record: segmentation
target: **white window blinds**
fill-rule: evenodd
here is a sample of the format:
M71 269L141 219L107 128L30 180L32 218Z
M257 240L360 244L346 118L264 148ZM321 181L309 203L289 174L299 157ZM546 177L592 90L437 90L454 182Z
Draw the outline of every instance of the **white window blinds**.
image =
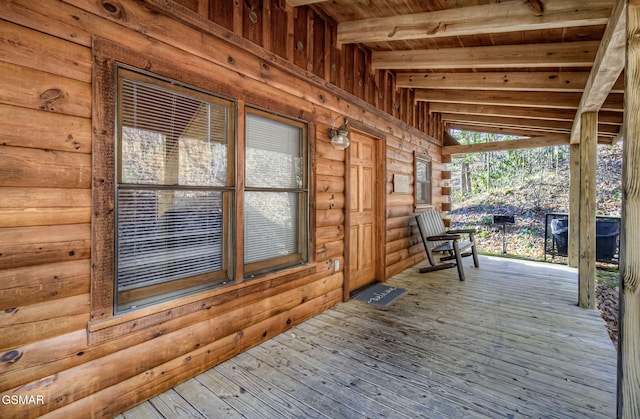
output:
M245 192L245 250L245 264L299 253L299 228L298 224L299 212L299 198L298 193L254 192Z
M431 164L428 160L416 158L415 171L415 188L416 204L426 205L431 204Z
M227 145L229 134L229 106L225 103L216 103L194 98L139 81L123 79L121 91L121 183L136 184L208 186L223 186L227 184Z
M246 113L246 162L245 171L246 189L244 199L244 251L245 273L250 275L266 271L275 267L301 263L306 257L306 238L307 212L305 128L299 123L263 114Z
M117 266L119 291L125 291L219 270L223 269L223 257L222 196L221 192L205 191L170 191L121 189L118 193L118 251Z
M118 308L124 310L141 303L145 304L198 287L206 286L223 277L227 265L226 258L225 221L229 216L224 204L229 170L228 142L230 134L231 104L194 90L190 96L187 88L174 86L155 80L135 76L131 78L119 77L119 112L118 181L116 195L116 277Z
M287 124L282 121L248 113L246 121L246 186L260 188L276 188L283 189L288 188L301 189L303 185L303 167L301 142L302 128Z

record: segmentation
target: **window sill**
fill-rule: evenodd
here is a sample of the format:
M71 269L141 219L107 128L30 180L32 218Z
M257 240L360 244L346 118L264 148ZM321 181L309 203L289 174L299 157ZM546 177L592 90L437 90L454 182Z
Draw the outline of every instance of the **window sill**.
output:
M307 264L301 266L260 277L253 280L237 284L233 283L217 288L178 298L134 311L121 314L107 319L89 322L87 327L88 345L95 345L162 324L181 317L197 313L202 310L207 310L213 306L220 305L221 299L229 301L243 296L273 288L287 281L311 275L316 271L316 266ZM163 330L164 334L173 330ZM186 326L182 324L179 328Z
M434 209L434 206L431 204L420 204L414 206L414 212L421 212L427 210Z

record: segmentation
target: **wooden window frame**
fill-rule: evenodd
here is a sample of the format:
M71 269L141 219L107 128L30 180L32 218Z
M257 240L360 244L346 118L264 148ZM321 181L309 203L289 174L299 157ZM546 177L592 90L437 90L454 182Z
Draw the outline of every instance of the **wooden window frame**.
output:
M206 92L173 79L167 79L116 63L117 96L115 101L116 127L115 142L116 146L115 179L116 194L118 189L137 190L160 190L178 191L197 190L219 192L222 196L223 215L222 220L222 270L209 272L123 292L117 292L118 282L117 263L114 264L114 312L118 314L137 308L135 304L152 305L164 300L170 299L216 286L221 286L230 283L233 273L233 251L230 230L235 220L235 208L231 205L235 189L235 128L237 121L236 103L232 99L223 98L211 92ZM122 84L125 79L159 88L182 96L196 99L204 102L217 103L227 108L229 112L229 118L226 135L227 141L227 180L225 185L196 188L178 184L178 172L172 173L171 183L165 183L158 185L130 185L125 183L122 178L124 168L122 139L120 135L123 125L121 108ZM116 219L114 223L114 230L118 228L117 216L118 212L117 198L115 204ZM118 254L118 239L114 237L114 252ZM179 152L177 147L172 153Z
M243 192L293 192L298 193L298 234L299 252L281 257L245 264L243 266L244 279L250 279L284 269L308 263L309 259L309 189L309 127L307 122L301 120L264 110L253 106L245 106L244 121L246 127L246 115L251 114L278 121L301 129L301 151L303 162L302 175L303 183L301 188L291 189L249 187L245 184ZM242 172L246 174L246 169Z
M259 292L289 281L312 275L316 268L310 265L315 259L315 254L308 250L307 263L298 266L276 267L252 281L244 280L242 251L243 245L242 212L244 185L244 119L245 105L243 100L229 97L236 91L213 77L209 78L183 64L166 60L161 54L149 55L101 37L95 37L93 41L92 128L92 198L90 319L87 328L87 344L94 345L149 328L167 324L168 320L191 315L215 303L221 298L231 298L236 294ZM134 69L153 69L142 73L167 79L178 80L183 84L208 92L224 92L220 96L236 102L236 117L239 122L235 128L235 153L236 157L235 174L235 196L231 198L236 222L231 226L235 259L229 269L235 273L236 282L223 287L218 287L164 301L138 309L116 314L114 304L114 279L115 155L116 145L115 138L116 122L115 117L116 67L119 63ZM313 178L311 158L314 148L312 123L307 122L306 154L307 210L307 249L314 249L315 239L310 233L315 229L314 219L308 215L313 212L314 190L307 185L313 185ZM285 110L287 114L293 114L297 111L286 104L270 104ZM171 326L162 333L175 330Z
M432 159L425 154L419 154L418 152L414 152L414 203L415 209L425 209L433 207L433 194ZM418 165L422 163L426 164L429 178L427 182L418 181ZM420 184L427 184L428 198L428 202L418 200L418 192Z
M178 80L182 85L193 86L195 90L207 93L225 91L224 86L214 79L191 71L184 63L167 61L161 56L148 55L103 38L96 37L93 42L92 120L93 124L92 155L92 191L91 268L91 305L88 329L88 342L92 344L126 334L139 327L149 327L166 321L167 316L186 315L200 307L199 301L206 301L214 296L229 292L227 287L219 287L188 295L176 297L170 300L122 313L116 314L115 307L114 253L115 231L116 133L117 123L116 119L117 67L124 66L153 77L168 80ZM235 103L234 113L238 116L238 101L216 93L212 94ZM237 279L237 262L230 263L229 270ZM235 228L232 217L227 227L231 230L231 237L235 237ZM231 208L236 204L238 193L229 197ZM229 253L236 254L233 243L229 243ZM237 121L230 121L238 135ZM229 149L229 153L237 154L237 143L234 149ZM231 137L228 142L237 142L239 138ZM152 68L153 72L139 69ZM238 212L234 207L232 216ZM237 162L234 155L230 160ZM232 172L240 169L230 168ZM233 179L237 179L234 172Z

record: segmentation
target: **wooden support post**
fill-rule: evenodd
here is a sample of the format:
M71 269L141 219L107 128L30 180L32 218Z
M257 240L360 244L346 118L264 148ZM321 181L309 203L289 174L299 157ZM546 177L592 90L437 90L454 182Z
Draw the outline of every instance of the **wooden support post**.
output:
M579 240L580 234L579 225L580 183L580 144L570 144L570 177L569 200L569 220L568 243L568 266L576 268L579 266Z
M596 164L597 142L597 112L587 112L582 114L581 123L580 148L580 185L579 218L579 306L583 308L595 308L595 270L596 248L595 228L596 214Z
M640 235L640 0L630 0L627 9L627 44L625 79L625 127L623 159L623 189L620 276L620 327L618 361L618 418L640 418L640 243L638 239Z

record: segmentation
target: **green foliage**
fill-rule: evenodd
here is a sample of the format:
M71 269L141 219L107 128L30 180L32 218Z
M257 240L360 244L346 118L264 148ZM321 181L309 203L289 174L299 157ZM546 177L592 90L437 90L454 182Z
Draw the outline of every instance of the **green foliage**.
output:
M610 270L612 271L607 271L599 268L596 272L596 279L600 282L605 284L611 288L616 288L619 284L619 273L618 269Z
M569 157L568 146L556 146L540 148L497 151L469 154L453 160L451 165L453 194L463 198L491 191L496 188L512 187L516 182L528 182L535 181L544 182L543 173L557 173L560 163ZM474 144L499 141L507 141L517 139L517 137L455 130L450 133L462 144Z
M482 251L499 251L502 247L502 228L493 224L491 214L515 215L517 224L507 226L505 235L507 251L536 258L544 256L545 212L569 212L569 146L551 147L514 150L469 154L453 160L448 166L452 173L449 182L453 199L451 217L456 227L471 226L477 228ZM622 147L620 143L615 147L598 145L596 210L597 214L616 215L620 214L621 198ZM508 141L514 138L453 131L453 135L463 144L478 143L488 141Z
M483 216L481 220L481 223L487 225L492 225L493 223L493 218L490 216Z
M518 230L518 236L521 238L534 238L541 234L541 229L537 226L531 226L527 225L522 227Z

